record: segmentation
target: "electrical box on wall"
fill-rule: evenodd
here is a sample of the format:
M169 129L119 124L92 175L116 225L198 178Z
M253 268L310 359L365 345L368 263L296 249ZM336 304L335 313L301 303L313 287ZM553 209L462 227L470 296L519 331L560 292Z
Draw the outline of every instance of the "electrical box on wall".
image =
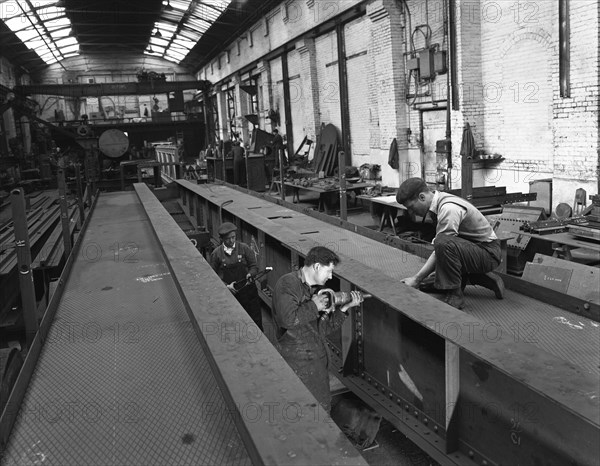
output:
M451 149L451 141L448 139L444 139L440 140L436 140L436 153L442 155L446 155L450 153Z
M438 51L433 54L433 58L434 70L436 74L444 74L447 72L446 57L446 51Z
M426 49L419 53L419 71L421 79L433 79L435 76L433 58L433 53L432 49Z
M407 69L410 70L418 70L419 68L419 58L417 57L413 58L411 58L407 60Z

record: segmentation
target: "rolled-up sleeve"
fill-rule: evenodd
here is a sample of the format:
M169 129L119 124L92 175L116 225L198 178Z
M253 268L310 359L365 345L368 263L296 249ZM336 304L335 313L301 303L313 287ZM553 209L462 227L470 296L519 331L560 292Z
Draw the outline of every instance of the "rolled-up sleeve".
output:
M292 276L283 276L277 283L272 298L272 304L275 312L275 316L278 326L288 329L311 322L318 318L318 310L316 305L312 300L307 298L302 288L302 284Z

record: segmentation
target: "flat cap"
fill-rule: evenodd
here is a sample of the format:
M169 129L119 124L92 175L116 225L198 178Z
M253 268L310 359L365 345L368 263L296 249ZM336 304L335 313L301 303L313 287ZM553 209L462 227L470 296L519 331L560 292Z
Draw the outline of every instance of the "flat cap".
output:
M218 228L218 232L219 236L223 236L235 231L237 231L237 226L232 223L229 222L225 222Z
M397 202L401 204L416 197L420 193L425 191L429 191L427 183L421 178L416 177L414 178L410 178L404 181L400 186L397 192L396 197Z

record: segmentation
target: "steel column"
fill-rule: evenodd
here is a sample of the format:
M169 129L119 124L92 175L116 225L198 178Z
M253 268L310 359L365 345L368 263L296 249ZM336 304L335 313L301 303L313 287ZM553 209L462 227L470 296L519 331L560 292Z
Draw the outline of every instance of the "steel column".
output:
M38 329L37 309L33 276L31 265L31 252L26 213L24 193L22 188L16 188L11 193L11 203L13 219L19 281L22 306L25 325L27 347L30 347Z

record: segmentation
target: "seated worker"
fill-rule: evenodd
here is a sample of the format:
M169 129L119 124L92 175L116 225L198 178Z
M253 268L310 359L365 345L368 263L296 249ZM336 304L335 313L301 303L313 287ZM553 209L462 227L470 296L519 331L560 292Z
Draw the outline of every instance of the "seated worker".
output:
M346 315L347 310L361 304L363 297L359 292L351 291L352 301L334 312L328 317L321 319L319 313L327 308L327 298L323 295L317 295L315 287L324 285L332 276L333 268L341 261L334 252L324 247L318 246L312 248L308 253L302 268L284 275L277 281L272 298L273 316L278 327L278 349L283 357L327 412L331 409L331 397L329 384L328 357L325 340L326 335L340 327Z
M424 217L429 213L437 224L435 236L433 240L434 251L416 275L402 280L403 283L415 288L435 270L435 289L447 291L445 302L459 309L463 309L464 303L463 291L467 282L483 286L493 291L498 299L503 299L504 285L501 278L491 272L499 266L501 259L501 246L490 224L477 208L462 198L446 193L430 190L425 181L420 178L411 178L401 183L396 196L397 202L404 205L410 213Z
M211 266L217 273L259 328L263 330L260 300L256 285L252 282L237 291L234 286L235 282L255 276L258 270L255 254L249 246L241 242L236 242L237 233L237 227L229 222L225 222L219 227L218 231L222 244L211 253L210 262Z

